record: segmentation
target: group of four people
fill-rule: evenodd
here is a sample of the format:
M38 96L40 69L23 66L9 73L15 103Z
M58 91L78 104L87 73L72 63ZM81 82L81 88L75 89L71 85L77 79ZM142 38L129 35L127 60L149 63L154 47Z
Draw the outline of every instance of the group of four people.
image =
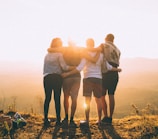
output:
M60 38L54 38L51 43L50 48L48 48L48 53L45 57L44 64L44 87L45 91L44 112L44 125L49 125L48 115L49 105L51 98L53 89L54 93L54 97L56 113L56 120L57 118L56 124L57 126L61 124L61 118L60 114L61 108L60 100L61 92L61 88L63 88L64 98L64 103L65 117L62 123L67 125L70 118L70 126L76 126L76 123L74 121L74 117L77 105L77 100L81 79L81 75L80 73L83 69L83 95L85 98L85 102L87 106L85 110L86 120L87 124L89 124L90 100L91 102L92 92L96 100L98 115L98 123L112 123L112 118L114 110L115 105L115 101L114 96L119 77L117 73L121 71L121 69L117 67L119 66L120 52L118 48L113 44L114 38L114 34L108 34L105 39L105 43L103 43L98 47L94 49L94 44L95 44L93 39L87 39L86 44L87 48L75 47L71 46L67 47L62 47L62 42ZM107 90L108 92L109 100L109 104L110 114L108 115L107 109L107 105L105 97ZM69 107L69 97L71 97L71 110L70 117L68 113ZM105 117L101 120L102 113L102 109Z

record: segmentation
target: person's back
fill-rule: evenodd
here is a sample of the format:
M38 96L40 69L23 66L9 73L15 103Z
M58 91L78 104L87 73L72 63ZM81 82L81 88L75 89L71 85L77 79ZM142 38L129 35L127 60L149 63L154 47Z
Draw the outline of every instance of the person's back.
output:
M112 124L112 119L115 106L115 99L114 97L116 89L119 79L118 71L108 71L104 65L102 68L102 86L103 90L102 95L102 107L104 115L104 118L102 120L103 123L107 123ZM108 34L105 39L105 44L102 44L102 49L104 56L104 64L106 60L110 65L112 65L113 67L117 67L119 66L120 54L121 54L119 49L115 46L113 42L114 42L114 35L112 34ZM108 93L109 99L109 103L107 103L105 98L106 94L107 93ZM109 115L107 108L109 107ZM107 106L108 104L109 106Z
M65 61L67 65L71 66L75 66L79 65L79 64L81 60L80 53L76 50L79 50L72 47L66 47L64 48L64 52L63 56Z
M50 74L54 72L55 73L61 74L62 73L62 69L59 62L59 58L61 57L61 53L49 53L45 56L44 63L44 70L43 68L44 76L46 74Z
M64 47L64 51L63 56L65 63L69 66L76 66L76 67L80 64L81 60L79 48L75 47ZM76 73L72 75L65 77L68 78L77 77L81 77L80 72Z
M64 124L62 125L67 125L68 123L69 118L68 114L69 104L69 97L71 97L71 104L70 121L70 126L74 126L75 127L77 126L75 122L74 121L74 115L76 110L77 104L77 99L79 91L80 86L80 82L81 78L80 72L77 72L73 74L66 77L64 77L63 84L64 100L65 117L62 123ZM64 47L63 56L64 59L67 65L71 66L75 66L76 67L81 64L81 62L80 51L78 51L79 49L75 47Z
M87 60L87 61L83 70L84 76L84 78L93 77L98 78L102 78L101 71L101 67L103 60L103 56L101 53L100 55L97 62L95 63L91 62ZM93 57L96 55L96 52L89 52L87 53Z
M105 44L104 49L105 56L107 61L110 63L112 63L114 67L119 66L120 54L120 50L112 43L107 41Z
M48 118L49 105L51 100L52 92L53 90L54 96L55 105L56 115L56 126L58 126L61 124L60 121L61 120L60 113L61 107L60 100L62 84L63 80L60 74L62 73L62 68L65 67L65 70L67 66L64 62L63 57L62 59L62 54L58 53L48 53L45 57L44 62L43 75L43 84L45 93L44 108L44 126L46 127L50 125L50 122ZM62 42L60 38L54 38L51 43L50 47L53 48L57 48L62 47Z
M99 123L101 119L101 109L102 111L101 105L102 87L102 78L101 67L103 60L103 55L100 53L98 58L96 62L91 62L93 61L86 60L86 63L83 70L84 75L83 82L83 96L85 97L85 101L87 108L85 109L85 113L86 119L85 123L89 126L89 122L90 104L92 95L92 93L95 98L95 99L97 106L98 120L97 122ZM94 48L94 44L95 44L94 40L92 38L88 38L90 39L87 39L86 44L87 48ZM94 56L98 53L94 52L89 52L86 54L91 56L92 57L96 57Z
M117 67L119 66L119 62L121 53L119 49L115 46L113 42L114 40L114 36L112 34L108 34L105 39L105 44L103 44L103 52L105 57L108 62L112 64L112 66Z

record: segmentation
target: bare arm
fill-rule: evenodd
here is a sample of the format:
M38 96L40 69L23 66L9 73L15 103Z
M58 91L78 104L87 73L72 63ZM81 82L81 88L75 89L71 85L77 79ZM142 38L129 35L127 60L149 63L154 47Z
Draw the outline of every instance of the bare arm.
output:
M120 68L119 68L112 67L111 71L115 71L120 72L123 70Z
M86 51L81 54L83 58L84 58L91 62L96 63L100 55L100 51L99 53L98 51L94 57L89 55L87 51Z
M114 67L107 62L106 63L107 69L110 71L114 71L121 72L122 70L123 69Z
M69 66L67 70L68 71L74 70L76 67L77 66Z
M47 51L51 53L54 52L59 52L63 53L64 52L64 48L62 47L58 48L48 48Z
M60 65L64 71L69 71L75 69L75 66L68 66L65 61L62 55L60 55L59 59Z
M86 62L86 60L84 59L82 59L79 65L72 70L68 72L62 74L63 79L64 78L71 75L78 73L83 69Z
M89 51L94 52L101 52L102 50L102 46L103 44L99 45L98 47L94 48L85 48Z
M79 72L76 68L68 72L63 73L60 75L64 78L69 76L80 72L80 70Z

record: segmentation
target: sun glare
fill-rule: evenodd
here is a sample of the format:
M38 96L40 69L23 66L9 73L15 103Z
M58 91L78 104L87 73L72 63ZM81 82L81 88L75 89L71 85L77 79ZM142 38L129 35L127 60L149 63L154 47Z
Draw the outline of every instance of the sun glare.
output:
M83 105L84 109L86 109L87 108L87 104L85 102Z

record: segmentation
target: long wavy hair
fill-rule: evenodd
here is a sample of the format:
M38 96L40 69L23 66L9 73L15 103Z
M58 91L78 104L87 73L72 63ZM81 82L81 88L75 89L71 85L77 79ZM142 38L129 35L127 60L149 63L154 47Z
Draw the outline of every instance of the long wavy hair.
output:
M52 41L50 45L50 48L53 48L62 47L62 40L59 38L55 38L53 39L52 40Z

